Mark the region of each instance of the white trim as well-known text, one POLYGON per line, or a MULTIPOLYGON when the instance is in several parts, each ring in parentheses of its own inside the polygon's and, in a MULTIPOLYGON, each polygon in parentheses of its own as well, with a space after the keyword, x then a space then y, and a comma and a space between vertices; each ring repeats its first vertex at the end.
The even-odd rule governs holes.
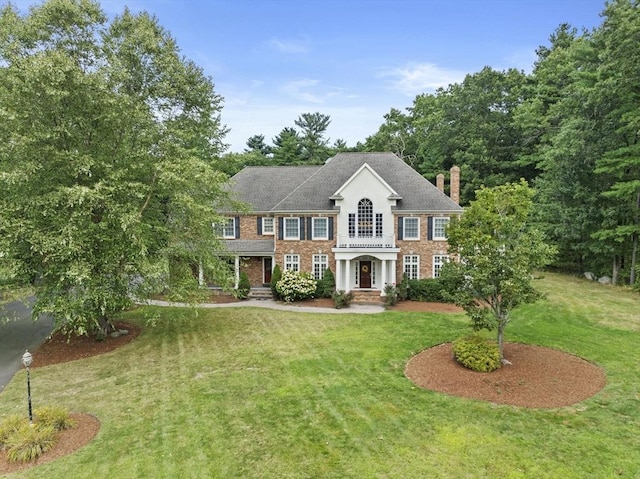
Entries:
POLYGON ((449 255, 437 254, 438 255, 433 255, 432 260, 432 278, 436 278, 440 276, 439 272, 441 268, 445 263, 449 261, 449 255))
POLYGON ((285 254, 284 257, 283 266, 285 271, 287 270, 300 271, 300 255, 296 254, 285 254))
POLYGON ((262 235, 274 235, 275 231, 275 221, 274 217, 262 217, 262 235), (265 226, 268 221, 271 223, 271 231, 267 231, 265 230, 265 226))
POLYGON ((314 254, 312 257, 312 274, 314 279, 318 280, 323 278, 325 272, 329 265, 328 260, 328 254, 314 254), (316 266, 318 266, 318 274, 316 274, 316 266))
POLYGON ((447 217, 433 217, 432 224, 432 239, 435 240, 447 240, 446 233, 444 232, 451 218, 447 217), (444 224, 441 227, 443 231, 443 235, 441 236, 437 236, 436 233, 436 224, 437 222, 441 222, 444 224))
POLYGON ((225 239, 235 239, 236 237, 236 220, 235 216, 230 218, 225 218, 224 223, 222 226, 222 237, 225 239), (229 235, 227 231, 228 228, 231 228, 231 234, 229 235))
POLYGON ((300 240, 300 218, 298 217, 284 217, 283 220, 283 239, 286 240, 300 240), (288 236, 287 233, 287 222, 290 221, 295 221, 296 225, 296 236, 288 236))
POLYGON ((410 217, 403 217, 403 230, 402 228, 403 236, 403 240, 412 241, 419 241, 420 239, 420 218, 418 217, 414 217, 408 216, 410 217), (407 220, 415 220, 415 221, 417 225, 417 236, 415 237, 407 237, 407 220))
POLYGON ((401 196, 395 191, 369 164, 365 163, 341 186, 331 197, 342 196, 342 191, 366 168, 371 174, 375 176, 378 181, 389 191, 391 195, 399 197, 401 196))
POLYGON ((412 254, 410 255, 403 255, 403 275, 406 274, 409 279, 420 279, 420 256, 412 254), (409 266, 409 272, 407 270, 409 266))
POLYGON ((312 240, 329 240, 329 221, 327 217, 311 217, 312 225, 312 240), (320 236, 316 234, 316 220, 324 220, 325 227, 324 228, 325 232, 324 236, 320 236))

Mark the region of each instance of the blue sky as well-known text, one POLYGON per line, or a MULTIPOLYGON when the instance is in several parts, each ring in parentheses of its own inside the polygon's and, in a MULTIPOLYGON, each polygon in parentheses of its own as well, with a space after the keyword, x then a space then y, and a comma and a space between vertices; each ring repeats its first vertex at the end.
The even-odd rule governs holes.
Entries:
MULTIPOLYGON (((486 66, 501 70, 513 67, 529 72, 536 58, 535 51, 538 46, 548 44, 548 38, 561 23, 566 22, 578 28, 592 29, 600 24, 605 0, 175 0, 103 0, 101 5, 110 16, 121 12, 126 4, 132 11, 145 10, 155 15, 176 40, 183 54, 202 67, 215 83, 216 92, 224 97, 223 121, 231 130, 226 139, 231 151, 242 151, 249 136, 263 134, 268 144, 284 127, 291 126, 301 113, 318 111, 332 118, 328 132, 331 142, 341 137, 351 146, 375 133, 391 108, 408 108, 417 94, 434 92, 436 88, 461 81, 467 73, 474 73, 486 66)), ((23 10, 33 1, 13 1, 23 10)))

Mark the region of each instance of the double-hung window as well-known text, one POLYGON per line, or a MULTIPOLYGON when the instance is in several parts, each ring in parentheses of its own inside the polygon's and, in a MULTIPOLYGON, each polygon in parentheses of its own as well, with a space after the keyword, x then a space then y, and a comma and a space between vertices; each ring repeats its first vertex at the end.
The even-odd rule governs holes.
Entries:
POLYGON ((301 220, 297 217, 285 217, 284 220, 284 240, 296 240, 300 239, 300 226, 299 221, 301 220))
POLYGON ((300 256, 295 254, 287 254, 284 258, 284 269, 285 271, 289 270, 296 271, 300 271, 300 256))
POLYGON ((222 223, 222 237, 226 239, 234 239, 236 236, 236 229, 235 218, 226 218, 222 223))
POLYGON ((446 228, 449 222, 449 217, 433 217, 433 225, 432 238, 435 240, 446 240, 446 228))
POLYGON ((438 278, 440 275, 440 271, 442 267, 445 263, 449 261, 449 256, 447 255, 434 255, 433 258, 433 278, 438 278))
POLYGON ((312 240, 328 240, 328 218, 324 217, 312 217, 312 240))
POLYGON ((405 217, 403 220, 403 239, 408 240, 418 240, 420 237, 420 222, 418 217, 405 217))
POLYGON ((325 270, 328 268, 328 255, 324 254, 317 254, 313 256, 313 271, 314 279, 319 280, 323 278, 325 270))
POLYGON ((274 233, 274 218, 272 217, 263 217, 262 220, 262 234, 265 235, 273 235, 274 233))
POLYGON ((403 258, 403 269, 408 279, 419 279, 419 271, 420 259, 419 255, 405 255, 403 258))

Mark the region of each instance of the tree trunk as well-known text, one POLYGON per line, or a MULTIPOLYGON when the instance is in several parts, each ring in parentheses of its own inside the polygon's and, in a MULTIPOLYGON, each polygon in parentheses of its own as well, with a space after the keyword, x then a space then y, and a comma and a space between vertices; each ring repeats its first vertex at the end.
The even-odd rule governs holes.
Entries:
POLYGON ((115 328, 111 321, 105 316, 100 316, 98 320, 99 328, 96 335, 97 338, 105 338, 111 333, 115 331, 115 328))
POLYGON ((612 273, 612 278, 611 282, 614 286, 618 283, 618 279, 620 267, 620 264, 618 260, 620 258, 616 255, 613 256, 612 273))
POLYGON ((501 364, 505 362, 504 353, 504 331, 505 325, 501 319, 498 324, 497 333, 498 348, 499 350, 501 364))

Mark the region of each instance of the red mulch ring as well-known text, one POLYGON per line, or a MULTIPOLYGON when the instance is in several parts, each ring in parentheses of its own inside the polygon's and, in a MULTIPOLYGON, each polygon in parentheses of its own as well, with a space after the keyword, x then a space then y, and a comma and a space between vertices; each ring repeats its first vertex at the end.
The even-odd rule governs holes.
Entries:
POLYGON ((489 373, 475 372, 464 367, 455 361, 451 349, 451 343, 446 343, 425 350, 419 353, 408 362, 405 371, 406 376, 419 386, 431 390, 451 395, 477 399, 502 404, 533 408, 553 408, 571 405, 584 400, 596 394, 606 385, 606 376, 603 370, 597 366, 576 356, 553 349, 537 346, 515 343, 505 343, 505 358, 513 364, 504 364, 500 369, 489 373))
MULTIPOLYGON (((41 367, 85 358, 112 351, 132 341, 140 335, 141 328, 136 325, 125 323, 115 323, 116 328, 129 332, 115 338, 110 336, 99 342, 94 337, 80 336, 68 337, 60 333, 55 333, 33 353, 34 361, 32 368, 41 367)), ((85 445, 92 440, 99 430, 100 426, 99 420, 93 415, 81 413, 72 413, 71 416, 77 424, 74 428, 58 432, 58 440, 53 448, 40 456, 37 460, 30 462, 9 462, 4 451, 0 451, 0 475, 32 467, 49 462, 72 453, 85 445)))
POLYGON ((140 327, 136 325, 125 323, 114 323, 117 330, 127 330, 128 334, 123 334, 117 337, 107 336, 103 341, 97 341, 94 337, 86 336, 75 336, 69 337, 60 333, 55 333, 46 341, 33 353, 34 359, 32 368, 42 367, 50 365, 89 357, 112 351, 132 341, 137 338, 141 331, 140 327))
POLYGON ((7 460, 5 451, 0 451, 0 474, 6 474, 43 464, 72 453, 89 443, 95 436, 100 428, 100 422, 96 417, 88 414, 78 413, 72 413, 71 417, 75 422, 75 426, 71 429, 60 431, 56 443, 52 449, 43 454, 37 459, 31 462, 11 462, 7 460))

